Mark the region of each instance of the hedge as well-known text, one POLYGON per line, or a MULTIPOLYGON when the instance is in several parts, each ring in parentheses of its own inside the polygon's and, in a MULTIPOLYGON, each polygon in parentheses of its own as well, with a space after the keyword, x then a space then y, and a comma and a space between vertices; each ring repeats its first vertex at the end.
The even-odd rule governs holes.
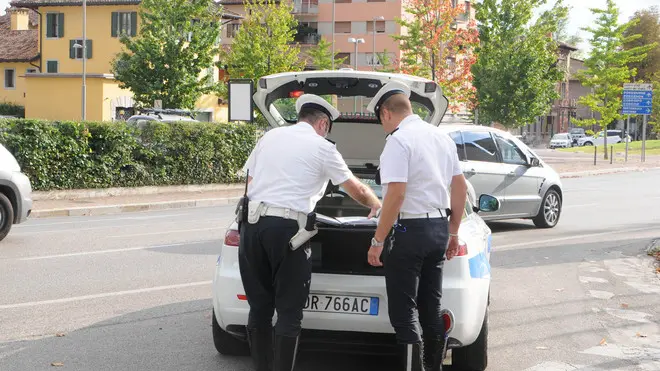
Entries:
POLYGON ((25 113, 25 108, 22 106, 9 102, 0 102, 0 115, 19 117, 24 117, 25 113))
POLYGON ((237 173, 245 162, 257 139, 257 127, 249 124, 228 124, 189 122, 172 123, 150 122, 140 127, 122 122, 71 122, 65 121, 51 122, 23 119, 0 119, 0 142, 15 156, 23 171, 31 180, 34 190, 45 190, 193 184, 228 183, 239 181, 237 173))

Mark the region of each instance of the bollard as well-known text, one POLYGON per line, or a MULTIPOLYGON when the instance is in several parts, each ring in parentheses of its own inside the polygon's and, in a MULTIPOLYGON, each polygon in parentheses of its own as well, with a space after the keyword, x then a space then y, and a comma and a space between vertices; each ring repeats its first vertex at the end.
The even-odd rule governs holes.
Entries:
POLYGON ((614 163, 613 162, 613 145, 611 146, 610 157, 610 164, 614 163))
POLYGON ((597 159, 597 146, 594 146, 594 166, 596 165, 597 159))

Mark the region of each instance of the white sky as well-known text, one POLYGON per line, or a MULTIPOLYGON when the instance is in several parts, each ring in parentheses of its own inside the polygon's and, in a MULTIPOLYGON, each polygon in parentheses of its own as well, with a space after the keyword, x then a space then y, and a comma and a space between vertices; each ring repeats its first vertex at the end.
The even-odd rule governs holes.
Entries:
MULTIPOLYGON (((579 28, 588 26, 593 20, 592 14, 589 9, 594 7, 603 8, 606 6, 606 0, 563 0, 566 4, 572 7, 570 13, 569 34, 573 34, 579 32, 583 39, 587 40, 590 35, 583 31, 579 28)), ((627 21, 633 15, 636 10, 648 8, 654 5, 660 6, 660 0, 614 0, 619 7, 620 11, 620 22, 627 21)), ((0 0, 0 15, 4 14, 5 10, 9 5, 9 0, 0 0)), ((548 0, 548 4, 544 8, 549 8, 554 4, 554 0, 548 0)), ((584 42, 579 47, 584 50, 588 50, 588 45, 584 42)))

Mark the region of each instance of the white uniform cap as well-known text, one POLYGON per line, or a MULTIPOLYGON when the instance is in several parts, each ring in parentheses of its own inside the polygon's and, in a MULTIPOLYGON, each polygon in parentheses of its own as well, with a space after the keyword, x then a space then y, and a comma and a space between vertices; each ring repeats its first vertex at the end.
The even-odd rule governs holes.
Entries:
POLYGON ((369 104, 366 109, 371 113, 375 113, 386 100, 393 95, 397 94, 403 94, 409 98, 411 94, 410 88, 406 85, 402 83, 396 81, 392 81, 384 85, 377 93, 373 98, 369 104))
POLYGON ((296 111, 299 115, 301 108, 311 108, 319 110, 328 115, 331 121, 335 121, 340 116, 340 112, 334 107, 324 99, 316 95, 312 94, 303 94, 297 99, 296 104, 296 111))

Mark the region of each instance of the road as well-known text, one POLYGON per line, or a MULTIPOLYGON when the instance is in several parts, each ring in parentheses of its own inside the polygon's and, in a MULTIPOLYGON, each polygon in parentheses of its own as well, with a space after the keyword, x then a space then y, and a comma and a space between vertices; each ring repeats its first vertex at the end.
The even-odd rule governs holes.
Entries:
MULTIPOLYGON (((52 362, 67 370, 252 370, 250 359, 225 357, 216 354, 211 341, 211 281, 220 242, 233 210, 229 207, 174 210, 95 217, 35 219, 16 227, 0 245, 0 370, 53 370, 52 362)), ((490 310, 489 369, 494 371, 625 370, 660 370, 660 280, 654 275, 651 260, 642 254, 645 247, 660 234, 660 171, 565 179, 565 208, 558 227, 540 231, 527 221, 490 224, 494 232, 492 300, 490 310)), ((392 359, 324 354, 302 354, 297 370, 391 370, 392 359)))

